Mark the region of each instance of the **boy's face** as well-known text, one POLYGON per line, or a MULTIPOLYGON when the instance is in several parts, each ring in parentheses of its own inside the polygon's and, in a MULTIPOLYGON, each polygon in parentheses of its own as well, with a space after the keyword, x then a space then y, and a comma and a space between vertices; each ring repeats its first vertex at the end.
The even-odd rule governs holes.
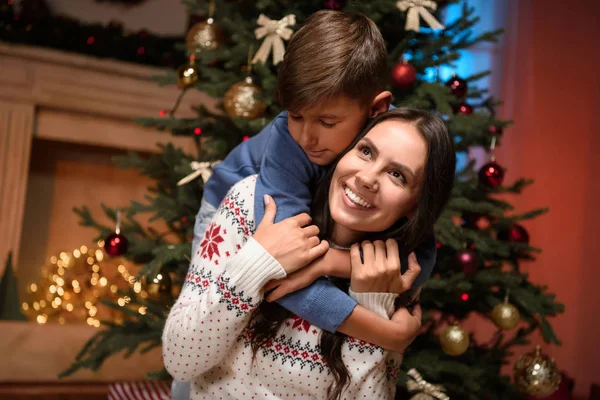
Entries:
POLYGON ((362 107, 359 101, 345 96, 338 96, 319 103, 316 107, 302 109, 297 111, 288 113, 288 126, 291 136, 302 148, 312 162, 318 165, 324 166, 329 164, 351 144, 365 124, 371 111, 371 107, 362 107))

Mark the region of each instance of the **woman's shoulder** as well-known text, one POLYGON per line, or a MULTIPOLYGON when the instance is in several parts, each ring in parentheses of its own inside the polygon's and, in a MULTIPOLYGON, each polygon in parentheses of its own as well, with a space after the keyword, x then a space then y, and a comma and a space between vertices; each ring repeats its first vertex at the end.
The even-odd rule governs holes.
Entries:
POLYGON ((250 175, 232 186, 219 206, 218 214, 228 219, 233 219, 232 223, 239 226, 245 235, 248 236, 254 231, 254 197, 257 175, 250 175))

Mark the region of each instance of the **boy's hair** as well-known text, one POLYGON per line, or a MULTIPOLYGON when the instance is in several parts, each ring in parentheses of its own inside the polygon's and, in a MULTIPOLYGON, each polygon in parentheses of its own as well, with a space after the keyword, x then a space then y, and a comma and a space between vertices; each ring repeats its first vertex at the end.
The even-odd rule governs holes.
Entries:
POLYGON ((389 73, 387 63, 387 54, 384 40, 379 30, 374 22, 362 14, 328 10, 321 10, 311 15, 293 36, 287 46, 285 56, 278 73, 278 91, 280 101, 284 109, 297 111, 302 108, 311 107, 334 96, 345 95, 359 100, 363 106, 370 104, 375 96, 385 88, 389 73))

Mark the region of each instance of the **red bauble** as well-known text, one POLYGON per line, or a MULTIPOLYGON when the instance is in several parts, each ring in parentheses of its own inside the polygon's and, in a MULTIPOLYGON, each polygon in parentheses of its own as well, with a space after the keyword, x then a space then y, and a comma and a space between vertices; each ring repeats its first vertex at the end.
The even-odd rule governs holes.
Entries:
POLYGON ((466 81, 463 79, 456 76, 453 76, 451 79, 446 82, 446 85, 451 88, 451 90, 452 94, 458 98, 463 98, 466 94, 468 89, 468 85, 466 81))
POLYGON ((504 130, 500 127, 495 125, 489 125, 488 130, 489 133, 493 135, 502 135, 503 131, 504 130))
POLYGON ((108 255, 113 256, 120 256, 126 253, 128 246, 128 242, 127 238, 123 235, 115 232, 106 237, 104 247, 108 255))
POLYGON ((324 7, 328 9, 331 9, 338 10, 342 8, 342 1, 338 0, 326 0, 324 3, 324 7))
POLYGON ((478 263, 477 254, 473 251, 469 249, 463 249, 458 251, 455 257, 455 261, 458 267, 467 275, 472 275, 477 271, 478 267, 478 263))
POLYGON ((453 106, 453 110, 455 114, 467 115, 467 116, 472 114, 473 110, 473 108, 470 104, 466 103, 461 103, 453 106))
POLYGON ((411 87, 416 81, 417 76, 417 72, 414 66, 405 61, 397 64, 392 68, 391 73, 391 79, 394 86, 400 89, 407 89, 411 87))
POLYGON ((501 230, 498 232, 497 237, 499 240, 508 241, 526 244, 529 244, 529 235, 523 226, 515 223, 510 228, 501 230))
POLYGON ((491 188, 495 188, 502 184, 504 177, 504 171, 502 167, 493 160, 482 167, 479 172, 479 179, 481 184, 491 188))

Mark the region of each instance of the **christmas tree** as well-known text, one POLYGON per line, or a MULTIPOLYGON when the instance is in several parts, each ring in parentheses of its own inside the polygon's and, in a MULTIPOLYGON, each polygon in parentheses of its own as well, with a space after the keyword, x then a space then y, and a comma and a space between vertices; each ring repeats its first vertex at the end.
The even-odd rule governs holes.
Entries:
MULTIPOLYGON (((392 91, 395 105, 435 110, 443 116, 460 152, 478 145, 490 150, 490 161, 477 171, 472 161, 458 171, 453 198, 435 228, 438 244, 438 261, 432 277, 423 287, 421 297, 424 331, 407 350, 398 384, 403 391, 433 391, 410 369, 414 368, 429 382, 441 386, 451 399, 517 399, 522 395, 500 369, 534 331, 540 331, 546 343, 560 344, 547 318, 563 311, 551 293, 529 281, 519 268, 520 261, 531 260, 538 249, 529 245, 529 234, 518 222, 539 216, 547 210, 541 208, 522 214, 514 213, 505 194, 518 194, 533 182, 526 179, 503 183, 504 167, 494 159, 493 148, 501 144, 503 131, 511 122, 495 118, 500 101, 488 96, 487 89, 476 85, 489 71, 443 81, 436 77, 440 67, 453 66, 462 51, 481 42, 496 42, 502 31, 473 35, 472 28, 478 21, 473 8, 463 3, 460 16, 442 25, 445 7, 453 1, 382 0, 370 1, 313 0, 309 1, 235 0, 216 2, 187 0, 191 12, 206 19, 191 27, 185 46, 191 59, 177 70, 156 79, 161 84, 177 84, 183 91, 200 90, 220 100, 221 113, 198 107, 196 119, 176 119, 172 110, 161 110, 157 118, 138 119, 140 124, 195 138, 198 153, 189 155, 171 145, 162 146, 160 154, 146 159, 134 154, 114 160, 122 168, 135 168, 155 181, 144 203, 134 202, 120 209, 123 219, 118 221, 117 210, 104 207, 107 215, 117 223, 117 229, 99 224, 86 207, 77 208, 83 224, 99 230, 99 238, 106 238, 107 252, 144 265, 140 276, 150 296, 143 298, 132 291, 126 295, 128 304, 111 304, 128 315, 121 324, 109 323, 85 346, 66 375, 82 368, 97 369, 106 358, 125 350, 127 354, 160 346, 161 333, 168 311, 180 289, 189 264, 194 219, 200 205, 204 181, 209 177, 211 163, 223 159, 235 145, 257 133, 281 111, 276 95, 277 63, 282 56, 281 47, 306 16, 325 8, 364 13, 377 23, 387 43, 392 91), (473 313, 483 315, 498 327, 497 333, 486 342, 478 342, 460 324, 473 313), (152 213, 152 220, 164 221, 166 227, 162 232, 135 222, 139 213, 152 213)), ((531 383, 516 382, 530 394, 544 394, 531 383)))
POLYGON ((0 320, 17 320, 22 321, 26 320, 25 316, 21 313, 21 305, 18 292, 17 284, 17 280, 14 274, 12 262, 12 251, 8 256, 3 274, 0 277, 0 320))

